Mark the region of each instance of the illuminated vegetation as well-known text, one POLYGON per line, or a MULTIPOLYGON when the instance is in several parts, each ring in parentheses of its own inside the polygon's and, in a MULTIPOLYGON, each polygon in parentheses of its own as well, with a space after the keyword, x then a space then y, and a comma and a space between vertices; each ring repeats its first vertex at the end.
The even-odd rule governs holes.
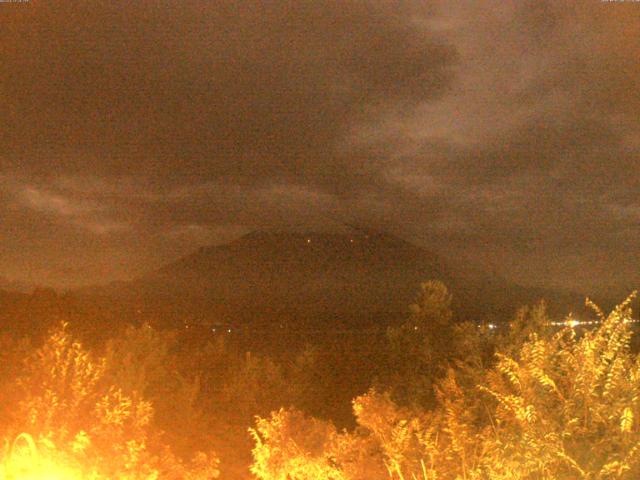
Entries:
MULTIPOLYGON (((369 392, 352 402, 359 427, 352 432, 337 433, 331 425, 305 417, 298 412, 282 410, 259 420, 253 432, 256 442, 252 472, 262 480, 309 480, 315 478, 362 480, 376 478, 447 480, 496 479, 557 479, 637 479, 640 475, 640 357, 630 351, 630 298, 606 317, 595 308, 602 321, 600 327, 579 337, 571 327, 554 333, 530 332, 520 345, 510 345, 509 354, 497 350, 494 364, 486 369, 471 373, 468 363, 452 367, 437 381, 435 406, 428 410, 397 404, 388 393, 369 392), (475 376, 480 380, 476 385, 468 382, 475 376)), ((523 331, 517 321, 512 327, 515 340, 523 331)))
POLYGON ((8 478, 55 478, 60 471, 60 478, 120 478, 133 480, 163 478, 215 478, 217 474, 217 457, 198 452, 189 463, 179 459, 162 440, 162 432, 153 424, 154 406, 136 390, 125 392, 122 387, 109 381, 111 366, 104 357, 95 358, 71 337, 65 324, 54 331, 42 347, 37 349, 24 360, 24 367, 13 385, 14 390, 3 394, 3 403, 11 405, 4 427, 5 449, 3 463, 3 477, 8 478))
POLYGON ((640 357, 632 345, 631 297, 607 316, 589 302, 599 323, 592 330, 553 326, 543 304, 519 310, 513 319, 499 328, 454 321, 449 292, 441 282, 424 283, 407 319, 388 329, 385 351, 375 352, 380 364, 367 389, 353 400, 354 426, 336 427, 328 409, 322 409, 333 392, 333 371, 322 346, 308 348, 292 356, 279 358, 239 351, 226 344, 224 338, 187 345, 176 332, 156 330, 145 324, 123 329, 103 344, 89 349, 76 340, 68 324, 59 324, 40 345, 7 336, 1 338, 0 434, 4 442, 0 454, 0 479, 145 479, 372 480, 573 480, 640 479, 640 357))

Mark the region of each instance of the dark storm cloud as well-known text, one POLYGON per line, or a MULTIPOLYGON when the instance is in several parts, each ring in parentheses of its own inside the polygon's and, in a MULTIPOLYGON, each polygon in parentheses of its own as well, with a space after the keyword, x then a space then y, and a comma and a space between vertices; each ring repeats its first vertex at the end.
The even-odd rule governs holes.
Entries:
POLYGON ((440 214, 406 224, 404 229, 452 254, 460 253, 528 281, 591 288, 599 282, 640 280, 634 265, 637 261, 637 215, 640 162, 638 135, 640 76, 637 6, 589 2, 462 2, 439 17, 444 36, 457 50, 460 62, 449 95, 417 107, 407 118, 390 118, 371 127, 399 152, 395 179, 416 195, 397 210, 411 209, 414 213, 429 205, 438 204, 440 214))
POLYGON ((399 102, 413 103, 437 96, 446 87, 453 50, 411 23, 412 16, 426 13, 381 2, 200 2, 158 3, 145 2, 123 5, 101 2, 81 6, 36 4, 30 9, 2 10, 12 27, 3 54, 3 77, 7 80, 2 102, 10 105, 3 116, 6 154, 21 155, 20 163, 46 175, 50 164, 91 174, 106 175, 138 174, 157 178, 158 182, 182 183, 221 178, 231 182, 260 183, 281 180, 329 186, 358 182, 360 164, 333 152, 356 119, 399 102))
POLYGON ((0 158, 8 199, 5 218, 20 230, 19 238, 46 237, 48 252, 58 242, 74 243, 73 238, 98 256, 106 235, 116 235, 115 244, 128 232, 143 244, 191 236, 208 240, 225 228, 230 232, 291 217, 291 211, 300 213, 335 194, 348 196, 383 182, 384 160, 343 146, 354 124, 392 108, 436 98, 447 89, 456 52, 416 21, 432 15, 428 8, 377 2, 137 2, 133 3, 93 2, 81 5, 64 2, 54 4, 35 1, 26 6, 1 6, 0 15, 3 26, 0 71, 2 90, 0 158))
POLYGON ((625 279, 636 275, 622 252, 638 251, 640 115, 640 31, 637 5, 601 2, 492 1, 430 2, 230 2, 42 3, 0 5, 0 101, 0 182, 2 252, 0 266, 10 276, 47 276, 51 282, 82 282, 137 273, 206 243, 226 240, 247 230, 269 226, 331 228, 350 221, 393 231, 444 253, 462 255, 513 276, 536 282, 586 284, 603 277, 604 270, 618 268, 625 279), (69 271, 69 258, 81 266, 69 271))

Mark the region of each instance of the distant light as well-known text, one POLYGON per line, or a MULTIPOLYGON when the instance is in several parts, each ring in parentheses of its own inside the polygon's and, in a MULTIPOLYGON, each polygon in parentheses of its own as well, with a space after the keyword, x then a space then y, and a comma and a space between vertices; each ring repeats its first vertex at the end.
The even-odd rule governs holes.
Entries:
POLYGON ((490 323, 489 325, 488 323, 488 328, 491 330, 495 329, 498 327, 494 324, 490 323))
POLYGON ((352 239, 350 239, 350 243, 353 243, 355 241, 352 239))
POLYGON ((231 333, 231 329, 228 329, 228 333, 231 333))
POLYGON ((414 326, 414 330, 418 331, 416 330, 418 330, 418 326, 414 326))
POLYGON ((580 325, 580 321, 579 321, 575 319, 572 319, 568 321, 567 324, 568 325, 572 328, 576 327, 576 326, 580 325))
POLYGON ((308 242, 306 243, 311 243, 311 239, 308 238, 306 241, 308 242))

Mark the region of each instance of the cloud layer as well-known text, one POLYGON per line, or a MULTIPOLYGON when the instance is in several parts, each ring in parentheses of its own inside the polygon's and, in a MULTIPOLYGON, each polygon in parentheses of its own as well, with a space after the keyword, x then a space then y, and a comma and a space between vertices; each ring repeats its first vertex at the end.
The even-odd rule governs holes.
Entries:
POLYGON ((206 243, 225 241, 253 228, 334 228, 343 220, 392 231, 447 255, 461 257, 530 283, 591 288, 599 283, 640 281, 632 266, 638 257, 640 112, 640 18, 635 3, 515 1, 459 2, 320 2, 136 2, 133 6, 100 1, 81 6, 70 2, 24 4, 2 4, 0 10, 0 67, 2 109, 0 113, 0 269, 6 276, 60 284, 75 284, 134 275, 206 243))

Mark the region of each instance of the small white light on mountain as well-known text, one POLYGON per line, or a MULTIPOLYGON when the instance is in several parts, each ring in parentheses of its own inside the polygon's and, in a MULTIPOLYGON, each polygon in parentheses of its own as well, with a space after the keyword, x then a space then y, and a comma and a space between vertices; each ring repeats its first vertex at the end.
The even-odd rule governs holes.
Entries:
POLYGON ((231 329, 228 329, 228 333, 231 333, 231 329))
POLYGON ((307 239, 307 243, 311 243, 311 239, 307 239))

